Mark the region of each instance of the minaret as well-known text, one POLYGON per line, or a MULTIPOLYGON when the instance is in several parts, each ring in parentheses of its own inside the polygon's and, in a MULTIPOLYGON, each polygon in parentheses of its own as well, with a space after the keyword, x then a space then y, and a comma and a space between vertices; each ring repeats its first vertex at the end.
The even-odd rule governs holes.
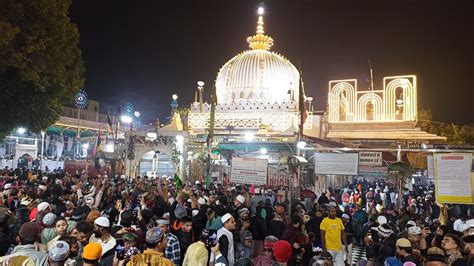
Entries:
POLYGON ((171 112, 171 117, 173 117, 176 112, 179 105, 177 101, 178 97, 177 94, 173 94, 172 96, 172 100, 170 105, 172 109, 171 112))
POLYGON ((203 110, 203 92, 204 88, 203 87, 205 83, 203 81, 199 81, 197 83, 198 87, 199 97, 200 111, 202 114, 203 110))
POLYGON ((259 6, 258 11, 258 17, 256 35, 251 36, 247 38, 247 42, 249 43, 249 46, 252 50, 256 49, 269 50, 273 44, 273 39, 269 36, 264 34, 264 24, 263 20, 264 8, 259 6))

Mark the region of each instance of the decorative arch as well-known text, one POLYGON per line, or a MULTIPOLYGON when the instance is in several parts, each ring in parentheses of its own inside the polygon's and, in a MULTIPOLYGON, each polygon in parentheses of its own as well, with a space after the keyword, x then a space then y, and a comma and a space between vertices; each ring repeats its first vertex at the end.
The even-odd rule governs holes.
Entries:
POLYGON ((367 104, 370 103, 373 105, 373 120, 375 121, 379 121, 383 119, 383 103, 382 99, 379 95, 375 93, 370 92, 364 94, 359 98, 357 108, 357 120, 360 121, 367 121, 367 104))
POLYGON ((330 122, 338 122, 347 121, 349 122, 354 120, 356 99, 356 92, 357 82, 354 78, 353 80, 330 81, 329 86, 330 86, 330 90, 328 98, 330 103, 329 118, 330 122))
POLYGON ((412 75, 411 76, 389 77, 384 78, 384 107, 386 115, 387 120, 397 120, 412 121, 416 120, 417 108, 416 83, 416 76, 412 75), (397 91, 401 88, 402 90, 402 96, 400 100, 404 101, 401 104, 401 108, 403 112, 400 119, 397 119, 396 115, 397 105, 397 91))
MULTIPOLYGON (((137 143, 134 147, 135 149, 135 155, 133 160, 127 159, 128 160, 129 170, 131 170, 132 174, 131 176, 135 177, 137 169, 139 168, 142 157, 147 153, 151 151, 158 151, 167 155, 171 158, 172 156, 172 144, 165 145, 163 144, 149 145, 137 143)), ((175 169, 177 169, 177 165, 173 165, 175 169)))

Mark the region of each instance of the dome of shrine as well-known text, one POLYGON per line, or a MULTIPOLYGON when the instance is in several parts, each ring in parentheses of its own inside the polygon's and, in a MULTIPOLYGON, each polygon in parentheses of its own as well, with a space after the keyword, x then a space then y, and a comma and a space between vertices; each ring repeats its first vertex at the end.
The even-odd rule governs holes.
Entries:
POLYGON ((224 64, 218 73, 216 80, 216 88, 217 100, 219 104, 229 104, 235 102, 264 102, 279 103, 293 101, 298 101, 300 77, 297 69, 290 61, 283 56, 269 50, 273 44, 273 39, 269 36, 264 34, 263 21, 263 9, 259 9, 259 14, 256 34, 247 38, 250 49, 237 55, 224 64))

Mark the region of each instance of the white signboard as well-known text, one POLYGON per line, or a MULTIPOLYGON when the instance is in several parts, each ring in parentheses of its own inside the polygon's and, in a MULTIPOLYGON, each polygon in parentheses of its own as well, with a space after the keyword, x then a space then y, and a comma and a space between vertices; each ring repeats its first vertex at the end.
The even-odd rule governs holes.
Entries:
POLYGON ((359 152, 359 166, 382 166, 382 152, 359 152))
POLYGON ((233 157, 232 159, 231 174, 230 181, 235 183, 246 184, 252 184, 257 185, 266 184, 267 178, 268 159, 246 158, 241 158, 233 157))
POLYGON ((436 197, 438 202, 473 204, 472 176, 471 178, 472 154, 460 154, 434 154, 434 164, 436 187, 436 197))
POLYGON ((324 174, 347 175, 358 175, 358 153, 347 153, 343 154, 335 153, 316 153, 314 158, 315 164, 315 174, 324 174))
POLYGON ((434 169, 434 159, 432 155, 428 155, 427 158, 427 164, 428 178, 433 179, 435 178, 434 169))

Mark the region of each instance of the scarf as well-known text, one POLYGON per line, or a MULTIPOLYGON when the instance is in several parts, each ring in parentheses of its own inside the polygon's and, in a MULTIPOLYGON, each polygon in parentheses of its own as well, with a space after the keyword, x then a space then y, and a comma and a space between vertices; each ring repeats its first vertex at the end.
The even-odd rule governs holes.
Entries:
POLYGON ((233 234, 228 230, 224 227, 223 227, 217 231, 217 239, 221 239, 219 238, 224 235, 227 237, 229 243, 228 252, 227 256, 229 265, 232 266, 234 265, 234 247, 233 234))

